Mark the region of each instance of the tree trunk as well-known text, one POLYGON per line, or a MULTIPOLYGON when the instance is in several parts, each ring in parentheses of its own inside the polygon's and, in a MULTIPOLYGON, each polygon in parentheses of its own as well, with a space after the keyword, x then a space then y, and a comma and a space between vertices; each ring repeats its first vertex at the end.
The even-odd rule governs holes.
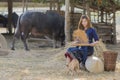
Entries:
POLYGON ((9 34, 12 34, 12 25, 11 27, 12 21, 12 14, 13 2, 12 0, 7 0, 8 4, 8 26, 9 34))
POLYGON ((70 0, 65 0, 66 9, 65 12, 65 41, 66 43, 70 41, 70 17, 69 12, 70 0))

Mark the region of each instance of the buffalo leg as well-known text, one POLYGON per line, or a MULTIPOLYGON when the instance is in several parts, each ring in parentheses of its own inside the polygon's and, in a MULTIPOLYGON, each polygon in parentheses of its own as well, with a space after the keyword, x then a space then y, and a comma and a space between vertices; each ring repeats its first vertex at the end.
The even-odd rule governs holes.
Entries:
POLYGON ((19 35, 17 34, 15 34, 13 38, 12 45, 11 46, 11 50, 15 50, 15 47, 14 49, 15 45, 15 40, 19 38, 19 35))
POLYGON ((53 32, 53 48, 57 48, 57 42, 55 38, 55 34, 53 32))
POLYGON ((21 38, 21 39, 24 45, 25 49, 25 50, 29 51, 26 40, 27 36, 28 35, 25 35, 22 31, 21 38))
POLYGON ((57 48, 57 42, 54 38, 53 41, 53 48, 57 48))
POLYGON ((61 47, 65 47, 65 43, 62 39, 61 43, 61 47))
POLYGON ((12 42, 11 49, 12 50, 16 50, 14 49, 15 41, 16 37, 14 37, 12 42))

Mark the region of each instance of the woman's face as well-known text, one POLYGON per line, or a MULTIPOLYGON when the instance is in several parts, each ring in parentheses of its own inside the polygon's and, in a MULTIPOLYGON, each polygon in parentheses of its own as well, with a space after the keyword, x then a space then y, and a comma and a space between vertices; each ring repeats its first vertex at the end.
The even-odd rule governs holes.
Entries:
POLYGON ((88 23, 87 19, 82 19, 82 24, 84 28, 87 28, 88 23))

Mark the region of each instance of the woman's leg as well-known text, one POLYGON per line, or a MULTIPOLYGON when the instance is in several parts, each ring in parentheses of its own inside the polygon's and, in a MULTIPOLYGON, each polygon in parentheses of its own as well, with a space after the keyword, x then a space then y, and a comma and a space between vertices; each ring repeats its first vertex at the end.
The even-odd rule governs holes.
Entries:
POLYGON ((92 56, 94 52, 95 51, 88 51, 88 56, 92 56))
POLYGON ((82 59, 82 63, 84 66, 88 55, 88 52, 87 47, 83 47, 82 50, 83 48, 83 54, 82 59))
POLYGON ((78 59, 79 62, 81 62, 82 58, 82 50, 81 50, 77 47, 72 47, 68 49, 65 55, 66 57, 67 55, 70 59, 73 58, 71 59, 75 58, 78 59))
POLYGON ((73 52, 74 50, 75 52, 75 47, 72 47, 68 48, 68 49, 66 53, 65 52, 65 57, 70 59, 71 62, 73 58, 74 58, 76 57, 72 54, 73 52))

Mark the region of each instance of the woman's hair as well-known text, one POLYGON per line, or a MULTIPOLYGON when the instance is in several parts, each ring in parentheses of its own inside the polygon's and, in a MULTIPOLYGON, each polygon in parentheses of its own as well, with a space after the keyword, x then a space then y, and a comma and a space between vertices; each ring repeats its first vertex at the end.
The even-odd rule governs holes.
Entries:
POLYGON ((82 20, 85 19, 86 19, 88 23, 87 27, 89 28, 93 26, 92 25, 88 16, 86 15, 82 15, 79 22, 78 27, 79 28, 83 30, 84 28, 84 26, 82 24, 82 20))

